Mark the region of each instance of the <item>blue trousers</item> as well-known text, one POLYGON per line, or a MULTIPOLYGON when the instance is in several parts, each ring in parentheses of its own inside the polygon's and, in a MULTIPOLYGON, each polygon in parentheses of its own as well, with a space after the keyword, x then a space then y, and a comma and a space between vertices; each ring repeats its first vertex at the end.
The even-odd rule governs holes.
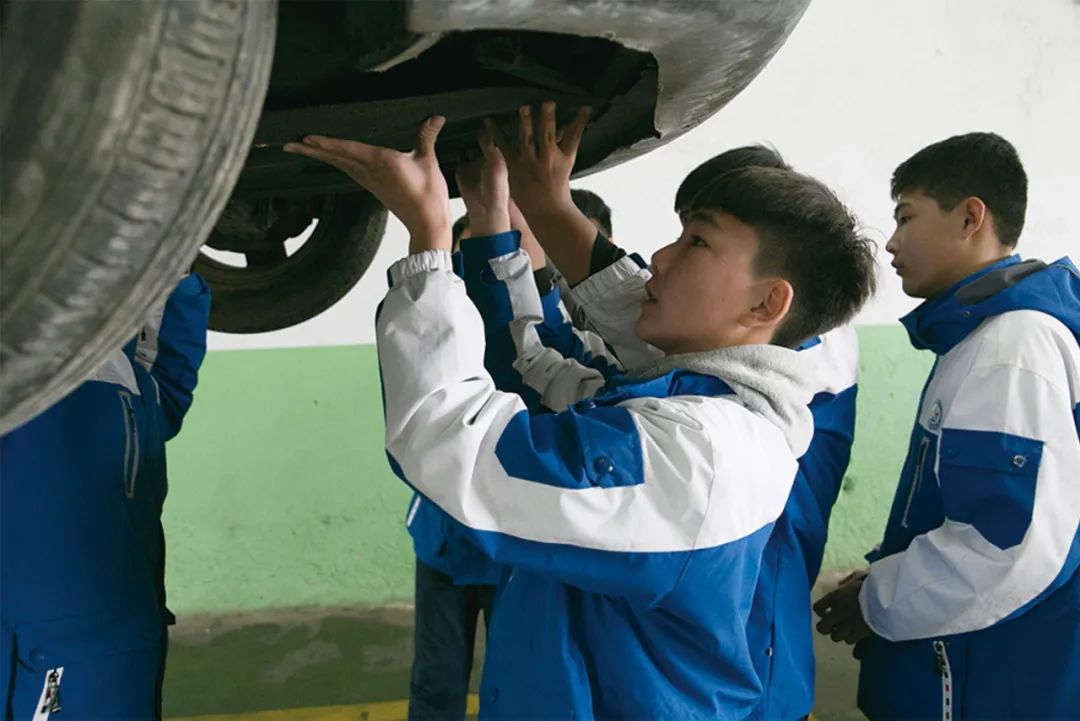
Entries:
POLYGON ((462 721, 465 717, 469 681, 474 655, 474 647, 478 617, 483 611, 485 627, 489 627, 496 586, 455 585, 451 577, 417 560, 415 582, 415 624, 414 651, 409 700, 409 721, 462 721))

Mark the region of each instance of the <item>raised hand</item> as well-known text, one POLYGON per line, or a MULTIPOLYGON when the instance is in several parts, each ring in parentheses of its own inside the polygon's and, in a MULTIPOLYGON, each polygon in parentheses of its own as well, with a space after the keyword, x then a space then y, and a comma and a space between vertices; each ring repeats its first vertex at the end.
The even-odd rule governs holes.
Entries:
POLYGON ((408 153, 354 141, 314 135, 305 137, 302 142, 285 144, 284 150, 323 161, 346 173, 361 186, 371 192, 391 212, 400 219, 410 233, 410 253, 433 249, 451 250, 451 226, 447 185, 439 167, 434 148, 436 139, 445 122, 443 116, 432 116, 421 125, 415 149, 408 153))
POLYGON ((515 200, 526 214, 538 206, 548 208, 571 203, 569 182, 583 134, 591 114, 591 108, 582 107, 573 120, 563 130, 560 138, 556 125, 556 104, 552 101, 546 101, 541 106, 539 126, 535 130, 530 106, 522 106, 519 110, 519 131, 517 144, 511 144, 491 119, 484 120, 486 127, 505 156, 509 172, 511 190, 515 200))
POLYGON ((485 119, 485 126, 505 158, 508 170, 511 195, 542 246, 569 283, 577 283, 589 276, 591 253, 597 230, 572 201, 569 182, 583 134, 592 110, 584 106, 559 135, 556 126, 555 102, 548 101, 542 104, 538 132, 534 131, 531 108, 524 106, 519 110, 518 143, 511 143, 491 119, 485 119))
POLYGON ((457 185, 466 206, 471 235, 478 237, 492 235, 511 229, 508 207, 510 196, 507 167, 503 156, 488 131, 482 131, 478 137, 482 156, 458 166, 456 174, 457 185))

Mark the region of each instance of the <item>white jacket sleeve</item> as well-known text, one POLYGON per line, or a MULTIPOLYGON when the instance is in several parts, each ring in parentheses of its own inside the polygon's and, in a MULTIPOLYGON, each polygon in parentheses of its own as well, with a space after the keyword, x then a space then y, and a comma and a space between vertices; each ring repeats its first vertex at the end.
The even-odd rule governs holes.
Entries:
MULTIPOLYGON (((1080 450, 1074 411, 1080 401, 1080 354, 1071 335, 1036 325, 1010 338, 986 339, 980 357, 985 359, 969 371, 943 418, 936 469, 946 521, 938 528, 915 538, 906 550, 873 563, 859 595, 864 617, 876 634, 896 642, 979 630, 1023 612, 1074 573, 1080 554, 1073 552, 1080 520, 1080 450)), ((1026 323, 1021 318, 1006 323, 1026 323)))
POLYGON ((662 352, 639 338, 634 328, 641 312, 641 303, 645 297, 645 284, 651 277, 651 272, 646 268, 641 267, 632 256, 624 256, 608 267, 592 275, 572 288, 572 295, 591 328, 612 348, 624 367, 630 369, 648 367, 662 356, 662 352))
POLYGON ((483 366, 484 339, 482 321, 464 291, 464 283, 451 273, 449 253, 429 252, 408 257, 391 268, 392 287, 382 304, 377 322, 378 354, 385 392, 386 448, 408 482, 459 522, 472 543, 497 562, 549 575, 587 590, 623 595, 648 604, 670 592, 694 549, 738 542, 772 522, 784 506, 796 468, 781 431, 733 400, 722 398, 637 399, 613 406, 583 404, 566 412, 529 416, 520 397, 497 391, 483 366), (725 454, 714 452, 713 439, 725 439, 725 454))

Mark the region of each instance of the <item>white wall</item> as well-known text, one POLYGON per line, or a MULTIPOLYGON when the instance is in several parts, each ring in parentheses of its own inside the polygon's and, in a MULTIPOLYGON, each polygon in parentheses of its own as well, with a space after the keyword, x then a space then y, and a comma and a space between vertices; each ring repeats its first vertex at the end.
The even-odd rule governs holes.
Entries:
MULTIPOLYGON (((953 134, 975 130, 997 131, 1016 145, 1028 171, 1030 187, 1027 222, 1019 250, 1025 255, 1050 260, 1069 253, 1078 260, 1080 225, 1075 211, 1080 198, 1080 4, 1074 0, 815 0, 782 50, 747 90, 716 116, 682 138, 646 156, 576 183, 601 194, 614 209, 615 234, 621 245, 647 255, 676 236, 679 224, 671 209, 675 189, 686 173, 701 161, 728 148, 752 142, 772 143, 796 168, 819 177, 839 192, 880 242, 881 291, 857 320, 862 323, 890 323, 913 306, 891 273, 883 246, 892 229, 888 180, 894 167, 919 148, 953 134)), ((369 343, 373 341, 373 312, 385 289, 385 268, 405 251, 406 233, 394 219, 370 271, 344 300, 314 320, 281 332, 248 336, 211 335, 211 349, 369 343)), ((459 200, 452 210, 462 212, 459 200)))

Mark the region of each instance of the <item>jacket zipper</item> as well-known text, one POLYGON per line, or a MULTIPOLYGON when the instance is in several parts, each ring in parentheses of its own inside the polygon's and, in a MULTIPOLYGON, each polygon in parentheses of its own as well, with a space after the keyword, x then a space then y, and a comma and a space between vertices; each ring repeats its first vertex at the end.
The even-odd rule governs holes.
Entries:
POLYGON ((911 487, 909 492, 901 522, 902 528, 908 528, 909 515, 911 510, 916 493, 921 485, 923 474, 923 468, 927 455, 930 442, 929 437, 922 437, 920 444, 917 465, 911 487))
POLYGON ((60 683, 63 673, 63 667, 47 670, 44 684, 32 721, 46 721, 52 713, 61 712, 60 693, 60 683))
POLYGON ((951 668, 946 649, 946 642, 940 641, 934 641, 932 645, 935 655, 936 670, 942 681, 942 721, 952 721, 953 715, 953 682, 951 668))
POLYGON ((125 494, 127 498, 134 498, 135 492, 135 484, 137 476, 139 463, 139 441, 137 425, 130 393, 120 390, 119 395, 124 415, 125 431, 124 474, 124 482, 125 494))

